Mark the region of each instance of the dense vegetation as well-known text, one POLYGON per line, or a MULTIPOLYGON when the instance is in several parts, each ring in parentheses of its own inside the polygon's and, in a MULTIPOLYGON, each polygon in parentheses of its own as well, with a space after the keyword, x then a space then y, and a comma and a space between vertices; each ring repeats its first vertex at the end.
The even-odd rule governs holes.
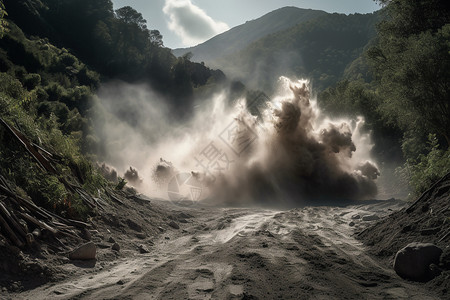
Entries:
POLYGON ((162 38, 158 31, 147 29, 143 16, 129 6, 113 11, 112 1, 106 0, 57 0, 4 0, 0 8, 0 116, 8 125, 17 128, 34 144, 52 153, 52 162, 57 170, 56 174, 50 174, 39 167, 19 141, 12 136, 5 126, 0 126, 0 174, 8 179, 21 195, 30 197, 40 205, 72 217, 86 217, 88 212, 77 194, 70 191, 66 183, 71 178, 82 184, 86 191, 97 194, 97 189, 106 183, 91 164, 88 159, 101 153, 101 140, 93 133, 91 116, 95 110, 98 117, 100 103, 95 95, 100 84, 109 80, 118 79, 130 82, 146 82, 167 100, 168 105, 173 107, 174 115, 183 119, 189 112, 196 89, 201 89, 204 94, 205 87, 213 87, 224 79, 223 73, 192 62, 186 57, 176 58, 162 43, 162 38))
POLYGON ((387 0, 380 2, 385 6, 382 11, 382 20, 377 26, 378 34, 375 40, 362 59, 372 72, 373 79, 361 77, 357 80, 346 80, 327 90, 318 97, 328 111, 350 114, 361 113, 368 118, 377 137, 376 143, 384 143, 380 138, 387 137, 395 143, 399 134, 402 152, 406 163, 397 171, 409 179, 416 194, 423 192, 431 183, 450 171, 450 42, 450 14, 446 1, 432 0, 421 1, 387 0))
POLYGON ((119 9, 114 12, 111 0, 4 0, 10 18, 28 35, 47 37, 58 47, 64 47, 71 50, 73 54, 103 76, 107 78, 116 78, 132 82, 143 81, 150 83, 154 89, 166 97, 173 106, 179 110, 188 109, 193 98, 194 87, 206 84, 208 80, 215 82, 223 79, 223 74, 219 71, 214 71, 200 64, 191 63, 185 57, 177 58, 171 54, 171 50, 163 46, 162 37, 158 30, 151 30, 147 28, 146 21, 139 12, 128 6, 119 9))

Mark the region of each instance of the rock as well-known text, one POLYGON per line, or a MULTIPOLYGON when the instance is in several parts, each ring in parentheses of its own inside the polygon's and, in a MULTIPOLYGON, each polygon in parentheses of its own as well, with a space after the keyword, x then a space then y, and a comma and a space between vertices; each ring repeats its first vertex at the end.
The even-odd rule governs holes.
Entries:
POLYGON ((139 245, 138 249, 141 254, 149 253, 149 249, 148 251, 143 245, 139 245))
POLYGON ((136 233, 135 236, 140 239, 145 239, 147 237, 145 233, 136 233))
POLYGON ((83 228, 81 234, 82 232, 82 237, 87 240, 90 241, 92 240, 92 236, 90 231, 85 228, 83 228))
POLYGON ((133 230, 140 232, 142 231, 142 226, 138 224, 132 220, 131 219, 127 219, 126 222, 129 227, 133 230))
POLYGON ((111 243, 115 243, 116 242, 114 238, 113 237, 109 237, 108 242, 111 243))
POLYGON ((116 242, 112 245, 111 249, 116 251, 120 251, 120 245, 116 242))
POLYGON ((35 238, 39 238, 41 235, 41 230, 38 228, 37 228, 33 230, 32 234, 33 234, 35 238))
POLYGON ((20 288, 20 286, 18 282, 13 282, 10 287, 11 290, 15 292, 18 292, 20 288))
POLYGON ((92 260, 96 258, 96 246, 93 242, 89 242, 87 243, 82 245, 75 249, 71 252, 69 254, 69 259, 74 260, 92 260))
POLYGON ((161 232, 164 232, 164 229, 163 228, 159 226, 159 227, 156 228, 161 232))
POLYGON ((352 220, 348 225, 351 227, 353 227, 355 224, 352 220))
POLYGON ((363 216, 362 219, 362 221, 373 221, 381 219, 376 215, 366 215, 368 216, 363 216))
POLYGON ((168 225, 173 228, 175 229, 179 229, 180 228, 178 224, 173 221, 171 221, 168 225))
POLYGON ((438 247, 430 243, 410 243, 405 247, 398 251, 394 260, 394 270, 399 276, 405 279, 409 279, 415 281, 426 281, 430 280, 436 276, 436 270, 432 271, 430 268, 430 264, 438 264, 441 255, 443 251, 438 247))
POLYGON ((355 215, 354 215, 350 218, 354 220, 357 219, 361 219, 361 216, 357 214, 355 215))

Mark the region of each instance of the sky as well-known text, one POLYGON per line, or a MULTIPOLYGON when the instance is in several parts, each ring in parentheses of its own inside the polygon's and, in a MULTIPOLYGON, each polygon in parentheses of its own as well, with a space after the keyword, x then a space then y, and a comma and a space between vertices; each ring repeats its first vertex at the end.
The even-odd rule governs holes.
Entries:
POLYGON ((259 18, 265 14, 282 7, 291 6, 302 8, 322 10, 332 13, 336 12, 348 14, 357 13, 370 13, 379 9, 379 5, 373 0, 221 0, 112 0, 115 10, 124 6, 131 6, 141 13, 146 20, 148 29, 158 29, 163 37, 164 46, 171 48, 183 48, 197 45, 220 33, 251 20, 259 18))

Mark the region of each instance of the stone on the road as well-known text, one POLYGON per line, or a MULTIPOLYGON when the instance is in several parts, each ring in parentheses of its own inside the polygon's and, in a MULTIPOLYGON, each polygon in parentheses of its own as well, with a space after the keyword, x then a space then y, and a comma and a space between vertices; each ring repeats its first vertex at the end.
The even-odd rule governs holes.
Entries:
POLYGON ((431 243, 416 243, 411 243, 397 252, 394 262, 394 269, 399 276, 405 279, 409 279, 415 281, 426 281, 431 279, 437 274, 430 269, 430 264, 439 264, 439 260, 443 250, 431 243))
POLYGON ((116 242, 112 245, 111 249, 116 251, 120 251, 120 245, 116 242))
POLYGON ((71 252, 69 254, 69 259, 74 260, 91 260, 95 259, 96 255, 96 246, 93 242, 89 242, 87 243, 82 245, 75 249, 71 252))
POLYGON ((173 228, 175 229, 179 229, 180 228, 178 224, 173 221, 171 221, 168 225, 173 228))

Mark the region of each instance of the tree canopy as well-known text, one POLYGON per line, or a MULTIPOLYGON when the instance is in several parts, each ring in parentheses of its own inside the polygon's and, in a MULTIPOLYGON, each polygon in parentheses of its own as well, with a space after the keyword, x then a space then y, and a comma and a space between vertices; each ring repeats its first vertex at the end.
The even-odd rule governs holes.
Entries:
POLYGON ((417 1, 391 0, 393 1, 381 1, 387 5, 384 12, 386 18, 378 25, 378 43, 368 52, 383 99, 382 108, 385 114, 396 120, 403 129, 436 134, 450 147, 450 18, 450 14, 446 2, 437 0, 417 1))
POLYGON ((383 4, 380 21, 377 26, 377 35, 364 55, 356 61, 360 64, 366 64, 372 76, 353 76, 350 80, 342 81, 319 95, 320 102, 328 111, 349 114, 361 113, 367 118, 368 124, 374 133, 375 143, 374 151, 377 156, 385 158, 401 146, 405 163, 399 172, 410 180, 415 195, 420 194, 433 182, 450 171, 450 30, 450 14, 446 1, 436 0, 411 1, 405 0, 383 0, 378 2, 383 4))

